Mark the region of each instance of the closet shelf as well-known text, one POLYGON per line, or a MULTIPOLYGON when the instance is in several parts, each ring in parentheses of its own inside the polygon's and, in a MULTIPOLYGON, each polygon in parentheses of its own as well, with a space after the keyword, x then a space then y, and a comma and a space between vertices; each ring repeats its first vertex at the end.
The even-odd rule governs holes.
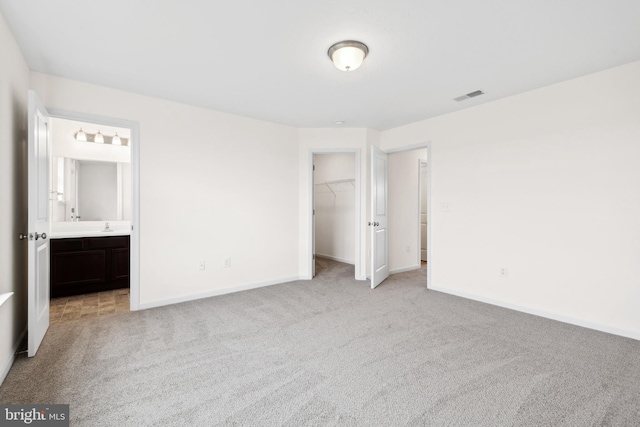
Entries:
POLYGON ((319 183, 315 183, 316 186, 326 186, 333 195, 335 202, 336 195, 335 191, 332 189, 331 185, 350 183, 355 189, 355 179, 343 179, 341 180, 337 180, 327 181, 319 183))

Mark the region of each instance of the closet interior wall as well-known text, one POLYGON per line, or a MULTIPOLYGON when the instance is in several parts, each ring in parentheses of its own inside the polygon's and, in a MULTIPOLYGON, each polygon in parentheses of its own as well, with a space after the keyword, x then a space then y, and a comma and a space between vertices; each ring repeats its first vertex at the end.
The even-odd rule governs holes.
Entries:
POLYGON ((315 241, 315 252, 316 256, 324 257, 351 264, 355 264, 355 219, 355 155, 351 153, 333 153, 329 154, 314 154, 314 161, 315 168, 314 175, 315 241))

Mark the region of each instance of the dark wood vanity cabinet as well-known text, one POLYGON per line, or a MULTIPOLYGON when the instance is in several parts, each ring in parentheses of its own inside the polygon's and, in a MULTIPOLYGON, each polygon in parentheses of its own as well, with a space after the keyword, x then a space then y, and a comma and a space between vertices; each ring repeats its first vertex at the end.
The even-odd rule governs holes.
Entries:
POLYGON ((51 270, 50 285, 52 298, 123 288, 128 288, 130 284, 129 277, 129 252, 130 236, 111 236, 107 237, 94 237, 51 239, 51 270))

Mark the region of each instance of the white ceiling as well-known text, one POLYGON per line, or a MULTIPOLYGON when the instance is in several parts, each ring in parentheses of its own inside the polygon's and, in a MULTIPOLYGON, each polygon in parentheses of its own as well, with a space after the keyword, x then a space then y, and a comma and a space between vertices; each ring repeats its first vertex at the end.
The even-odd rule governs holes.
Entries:
POLYGON ((383 130, 497 99, 640 59, 640 0, 331 0, 317 1, 295 0, 245 1, 185 0, 116 0, 102 1, 70 0, 0 0, 0 7, 32 70, 297 127, 335 127, 335 120, 344 120, 344 127, 364 127, 383 130), (343 39, 355 39, 367 44, 371 52, 360 69, 349 73, 336 70, 325 53, 332 44, 343 39), (487 94, 458 104, 452 98, 479 89, 487 94))

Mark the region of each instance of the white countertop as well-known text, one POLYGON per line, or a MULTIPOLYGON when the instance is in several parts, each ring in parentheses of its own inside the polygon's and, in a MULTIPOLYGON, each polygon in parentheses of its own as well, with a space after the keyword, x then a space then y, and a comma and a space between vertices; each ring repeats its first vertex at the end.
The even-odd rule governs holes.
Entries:
POLYGON ((89 237, 100 237, 119 236, 130 235, 130 230, 115 230, 107 232, 99 231, 74 230, 72 231, 52 231, 50 235, 50 239, 76 238, 89 237))
POLYGON ((56 239, 71 238, 94 237, 122 236, 131 234, 131 225, 130 221, 76 221, 74 222, 52 222, 50 230, 50 239, 56 239), (111 231, 102 231, 108 223, 111 231))

